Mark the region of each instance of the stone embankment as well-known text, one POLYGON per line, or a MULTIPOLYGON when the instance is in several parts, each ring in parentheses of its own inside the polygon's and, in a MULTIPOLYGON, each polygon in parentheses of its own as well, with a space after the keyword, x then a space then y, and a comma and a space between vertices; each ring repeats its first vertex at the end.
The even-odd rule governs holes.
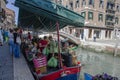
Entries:
MULTIPOLYGON (((81 41, 80 46, 85 49, 91 50, 97 52, 107 53, 112 54, 114 55, 115 51, 115 47, 116 49, 115 45, 106 43, 94 42, 90 41, 92 42, 88 41, 81 41)), ((115 55, 118 54, 116 55, 120 55, 120 45, 118 46, 117 47, 116 51, 117 51, 115 55)))

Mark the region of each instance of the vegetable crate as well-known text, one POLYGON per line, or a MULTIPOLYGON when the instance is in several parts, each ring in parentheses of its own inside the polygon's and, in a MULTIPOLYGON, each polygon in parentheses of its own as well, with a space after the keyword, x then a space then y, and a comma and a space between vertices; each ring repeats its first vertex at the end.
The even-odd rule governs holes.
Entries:
POLYGON ((38 73, 46 73, 47 72, 47 68, 46 67, 47 63, 46 56, 44 56, 37 58, 33 59, 34 67, 35 67, 35 71, 38 73))

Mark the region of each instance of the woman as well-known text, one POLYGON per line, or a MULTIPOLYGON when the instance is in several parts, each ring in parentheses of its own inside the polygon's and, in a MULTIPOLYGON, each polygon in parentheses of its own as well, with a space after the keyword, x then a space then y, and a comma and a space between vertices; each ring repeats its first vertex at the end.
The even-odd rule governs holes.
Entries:
POLYGON ((17 58, 21 57, 20 56, 20 49, 21 41, 19 33, 19 30, 17 28, 13 34, 14 36, 14 56, 17 58))
POLYGON ((14 41, 13 38, 13 30, 11 28, 10 31, 8 35, 9 39, 9 43, 10 53, 12 56, 13 52, 14 41))

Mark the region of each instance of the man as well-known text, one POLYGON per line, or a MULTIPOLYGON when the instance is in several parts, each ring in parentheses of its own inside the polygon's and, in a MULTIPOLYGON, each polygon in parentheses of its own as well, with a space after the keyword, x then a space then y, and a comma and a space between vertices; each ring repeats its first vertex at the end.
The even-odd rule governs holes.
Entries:
POLYGON ((96 41, 96 32, 93 36, 94 40, 95 43, 96 41))

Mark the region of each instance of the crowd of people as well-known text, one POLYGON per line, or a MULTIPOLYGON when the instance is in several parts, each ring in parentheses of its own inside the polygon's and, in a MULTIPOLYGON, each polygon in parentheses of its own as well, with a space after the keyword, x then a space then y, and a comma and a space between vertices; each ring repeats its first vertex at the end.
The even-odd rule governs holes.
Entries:
POLYGON ((21 38, 22 40, 21 35, 21 29, 17 28, 13 29, 2 29, 1 27, 0 32, 0 46, 4 46, 2 45, 8 44, 9 46, 9 50, 11 51, 9 51, 11 55, 13 55, 17 58, 21 57, 20 56, 20 52, 21 38))
POLYGON ((38 71, 42 68, 42 72, 41 73, 47 72, 45 71, 47 70, 43 70, 46 69, 48 67, 52 67, 54 68, 59 67, 60 60, 59 59, 59 55, 58 53, 60 52, 62 56, 63 57, 65 57, 63 58, 67 60, 64 60, 62 65, 70 66, 75 65, 77 65, 77 61, 74 50, 75 48, 73 44, 69 44, 69 42, 67 41, 62 41, 60 42, 59 51, 58 50, 58 41, 51 36, 52 35, 48 36, 41 37, 30 35, 32 34, 28 32, 27 38, 24 37, 23 40, 24 44, 23 42, 21 46, 22 48, 22 52, 24 55, 28 62, 29 63, 35 68, 36 72, 40 72, 38 71), (36 69, 35 65, 39 66, 36 69), (40 67, 41 65, 42 67, 40 67), (69 59, 70 58, 72 59, 69 59), (69 60, 71 61, 68 61, 69 60), (43 68, 44 66, 44 69, 43 68))

